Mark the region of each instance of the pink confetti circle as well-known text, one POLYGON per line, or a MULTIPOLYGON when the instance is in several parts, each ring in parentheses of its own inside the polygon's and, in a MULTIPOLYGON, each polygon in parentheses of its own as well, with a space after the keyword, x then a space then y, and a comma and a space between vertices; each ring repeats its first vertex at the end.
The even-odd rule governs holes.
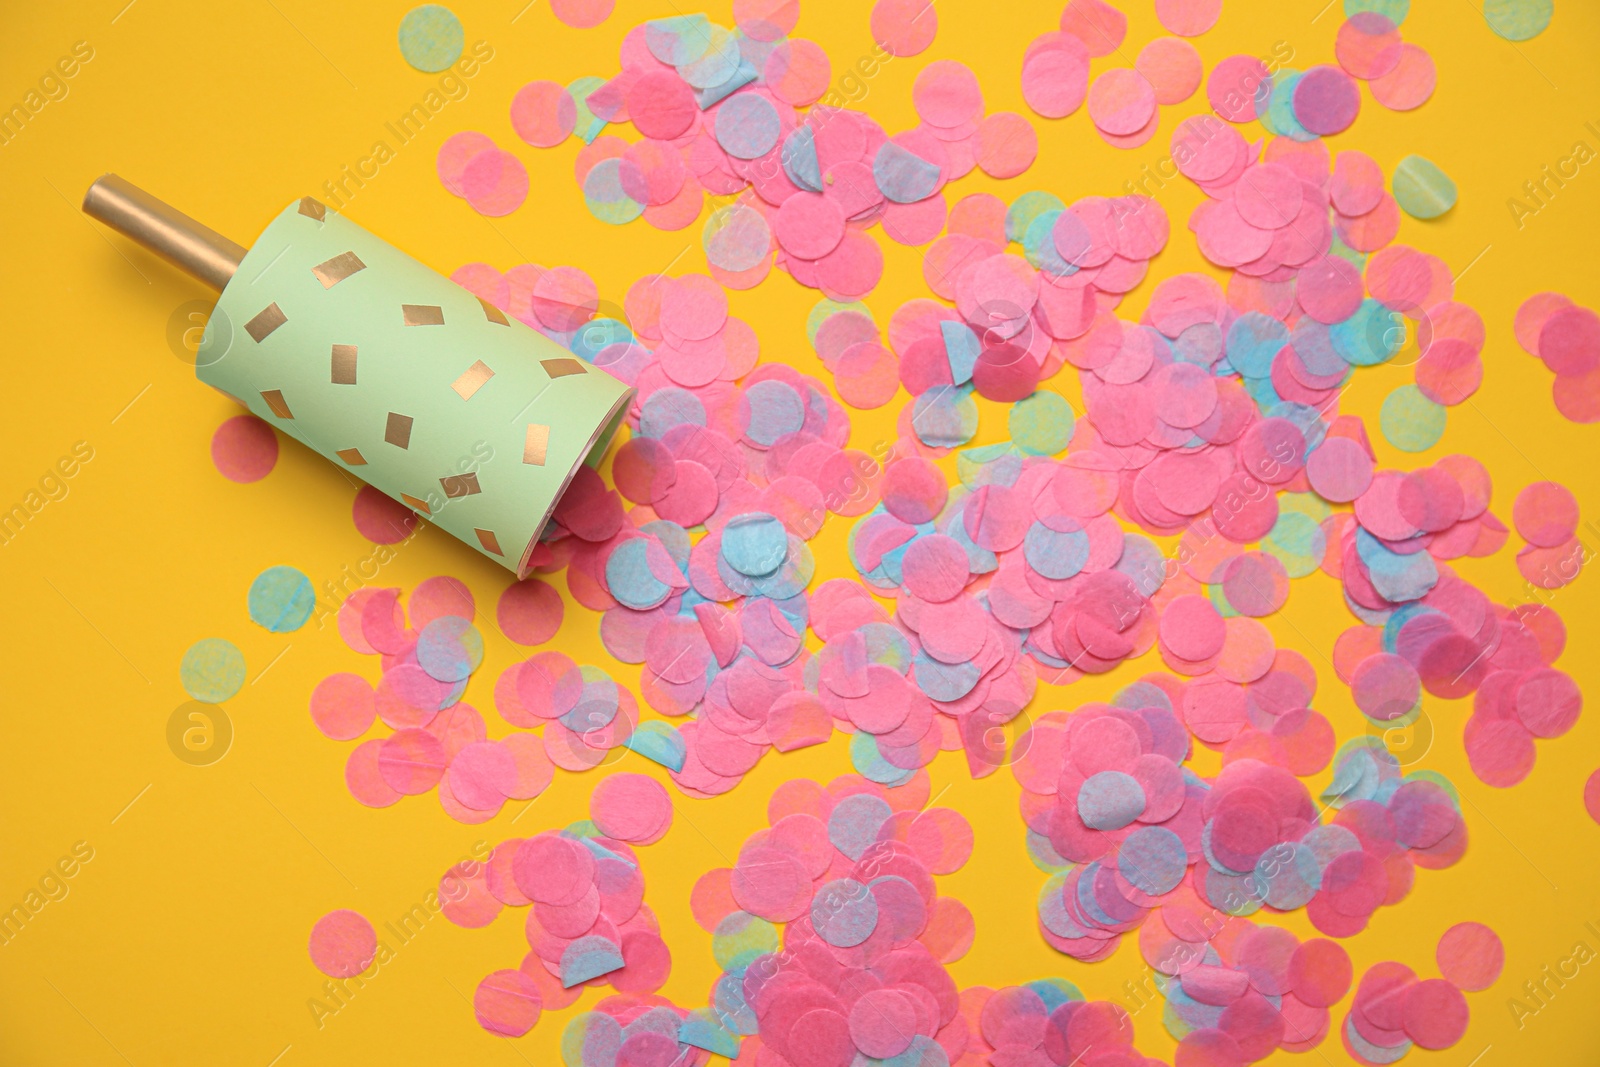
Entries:
POLYGON ((377 941, 375 932, 370 922, 358 912, 346 908, 327 913, 316 922, 310 935, 309 952, 313 964, 325 974, 333 978, 344 979, 353 977, 370 968, 376 955, 377 941))
POLYGON ((1156 14, 1163 27, 1169 31, 1182 37, 1194 37, 1205 33, 1215 25, 1221 15, 1223 4, 1222 0, 1156 0, 1156 14))
POLYGON ((510 111, 511 123, 518 136, 531 145, 542 148, 554 147, 564 142, 574 129, 577 117, 576 104, 565 86, 549 81, 533 81, 522 87, 513 98, 510 111))
POLYGON ((246 414, 228 419, 219 426, 211 441, 211 455, 218 472, 231 481, 238 483, 251 483, 264 478, 275 466, 279 451, 276 433, 269 424, 255 416, 246 414))
POLYGON ((1498 936, 1489 926, 1471 921, 1454 924, 1441 937, 1436 948, 1436 961, 1442 976, 1457 987, 1469 991, 1481 991, 1493 985, 1500 975, 1504 964, 1504 948, 1498 936))
POLYGON ((556 18, 568 26, 579 28, 591 28, 601 25, 611 14, 615 5, 615 0, 551 0, 551 9, 556 18))
POLYGON ((924 51, 932 44, 938 28, 937 14, 932 0, 877 0, 873 7, 870 18, 872 37, 892 55, 903 58, 916 55, 924 51))
POLYGON ((339 673, 324 678, 313 691, 310 704, 311 715, 318 728, 328 737, 335 740, 352 740, 359 737, 370 728, 376 717, 373 688, 363 677, 349 673, 339 673))
POLYGON ((496 606, 496 620, 503 633, 518 644, 529 646, 542 644, 552 639, 560 629, 564 615, 564 602, 554 588, 536 578, 530 578, 511 585, 501 594, 496 606))
POLYGON ((505 1037, 519 1037, 529 1032, 539 1020, 543 1007, 543 999, 539 987, 531 977, 519 970, 504 969, 493 972, 482 980, 474 993, 473 1006, 478 1024, 491 1033, 505 1037))
POLYGON ((363 486, 356 494, 353 506, 353 518, 357 531, 369 541, 375 544, 390 545, 400 543, 412 535, 417 523, 417 516, 409 509, 371 486, 363 486))

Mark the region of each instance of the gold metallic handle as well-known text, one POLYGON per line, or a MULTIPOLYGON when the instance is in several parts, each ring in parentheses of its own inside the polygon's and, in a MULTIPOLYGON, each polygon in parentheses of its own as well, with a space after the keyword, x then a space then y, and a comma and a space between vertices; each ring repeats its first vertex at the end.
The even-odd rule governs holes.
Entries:
POLYGON ((107 173, 94 182, 87 191, 82 206, 84 212, 130 238, 212 288, 222 290, 233 276, 246 252, 245 248, 175 209, 114 174, 107 173))

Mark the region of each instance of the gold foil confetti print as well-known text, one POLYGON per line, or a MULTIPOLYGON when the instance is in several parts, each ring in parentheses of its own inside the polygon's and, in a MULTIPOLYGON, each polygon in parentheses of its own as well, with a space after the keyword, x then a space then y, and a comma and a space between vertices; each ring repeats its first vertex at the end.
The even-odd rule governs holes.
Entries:
POLYGON ((498 308, 479 297, 479 301, 482 306, 486 316, 489 321, 505 326, 509 324, 503 312, 498 308))
POLYGON ((349 277, 365 269, 365 264, 352 250, 334 257, 312 268, 313 273, 326 289, 330 289, 335 285, 349 277))
POLYGON ((476 392, 494 376, 494 371, 479 359, 452 383, 452 389, 464 400, 470 400, 476 392))
POLYGON ((445 492, 446 497, 452 499, 475 495, 481 493, 476 472, 469 473, 441 478, 440 482, 445 492))
POLYGON ((341 385, 357 385, 357 345, 333 344, 331 348, 331 383, 341 385))
POLYGON ((549 425, 531 424, 527 427, 523 459, 524 464, 543 466, 546 460, 550 429, 549 425))
POLYGON ((540 360, 541 365, 547 374, 553 379, 570 375, 586 373, 582 362, 574 358, 556 358, 540 360))
POLYGON ((408 449, 413 425, 413 417, 390 412, 387 417, 385 433, 385 441, 402 449, 408 449))
POLYGON ((444 325, 444 320, 442 307, 435 305, 424 305, 402 304, 403 324, 408 327, 417 326, 444 325))
POLYGON ((281 419, 290 420, 293 416, 281 390, 270 390, 260 393, 263 399, 275 416, 281 419))
POLYGON ((261 343, 268 336, 287 321, 286 316, 276 303, 272 303, 247 322, 245 326, 246 331, 257 344, 261 343))

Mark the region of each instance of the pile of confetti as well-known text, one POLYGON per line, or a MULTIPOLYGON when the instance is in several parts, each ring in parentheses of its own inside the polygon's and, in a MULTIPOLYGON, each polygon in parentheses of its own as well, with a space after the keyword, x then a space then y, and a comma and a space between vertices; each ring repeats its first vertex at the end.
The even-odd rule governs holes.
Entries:
MULTIPOLYGON (((852 776, 782 784, 734 863, 701 876, 690 903, 722 971, 701 1008, 659 998, 673 959, 648 906, 637 854, 670 829, 675 801, 656 777, 614 772, 594 786, 588 822, 499 842, 486 862, 457 864, 440 883, 445 915, 470 928, 526 906, 527 958, 482 980, 473 1003, 485 1030, 516 1037, 593 985, 615 991, 567 1023, 561 1048, 568 1067, 702 1063, 712 1054, 777 1067, 1143 1064, 1126 1011, 1058 979, 960 991, 945 969, 974 943, 973 915, 935 882, 968 862, 974 831, 959 811, 929 806, 929 765, 958 751, 974 779, 1009 766, 1018 783, 1042 940, 1085 964, 1111 957, 1128 933, 1156 975, 1178 1066, 1240 1064, 1338 1039, 1358 1062, 1383 1063, 1459 1041, 1470 1017, 1464 995, 1496 980, 1504 953, 1492 929, 1462 922, 1439 939, 1437 979, 1382 961, 1356 979, 1342 940, 1464 854, 1469 837, 1455 785, 1431 770, 1403 768, 1376 735, 1418 721, 1426 699, 1473 699, 1461 741, 1475 776, 1497 789, 1516 785, 1581 714, 1582 693, 1560 668, 1566 628, 1549 603, 1495 605, 1450 562, 1495 556, 1517 534, 1516 570, 1539 591, 1566 587, 1587 560, 1576 499, 1556 482, 1523 486, 1503 523, 1483 464, 1459 454, 1407 471, 1379 467, 1366 423, 1338 407, 1357 370, 1406 361, 1411 374, 1384 399, 1376 430, 1400 452, 1425 453, 1482 383, 1485 326, 1439 257, 1396 243, 1402 215, 1436 219, 1457 202, 1449 175, 1417 155, 1384 170, 1359 149, 1332 153, 1322 139, 1358 127, 1363 91, 1391 111, 1420 108, 1437 88, 1432 58, 1401 35, 1407 0, 1346 0, 1329 62, 1292 70, 1293 53, 1226 57, 1208 71, 1192 43, 1222 17, 1221 0, 1157 0, 1164 36, 1142 44, 1132 68, 1091 66, 1122 51, 1128 20, 1105 0, 1076 0, 1018 56, 1028 116, 988 111, 977 75, 954 59, 921 66, 910 94, 919 124, 895 134, 830 95, 830 58, 795 31, 797 0, 739 0, 731 30, 691 13, 632 27, 613 75, 524 85, 509 107, 518 138, 546 151, 578 138, 574 174, 596 219, 676 230, 700 223, 708 273, 639 277, 617 308, 578 267, 464 265, 454 280, 638 391, 606 474, 580 470, 533 557, 538 575, 503 591, 493 621, 511 642, 534 649, 557 637, 566 612, 549 576, 598 619, 605 650, 639 672, 637 687, 546 647, 497 675, 492 702, 511 732, 496 740, 465 695, 485 656, 471 592, 454 577, 350 594, 337 613, 346 644, 381 661, 379 681, 334 673, 310 697, 316 728, 348 743, 348 790, 372 808, 432 791, 453 819, 478 824, 571 774, 638 755, 689 799, 729 793, 760 761, 847 734, 852 776), (1135 149, 1204 85, 1206 107, 1174 124, 1171 164, 1206 196, 1186 221, 1201 254, 1227 277, 1178 273, 1153 284, 1137 321, 1118 315, 1174 236, 1153 189, 1111 197, 1038 189, 947 198, 947 186, 978 168, 996 180, 1026 175, 1052 122, 1083 108, 1106 144, 1135 149), (1340 744, 1313 663, 1276 643, 1268 626, 1298 580, 1320 573, 1337 582, 1352 617, 1330 658, 1368 734, 1340 744), (728 292, 760 286, 774 266, 821 294, 804 327, 826 381, 763 358, 756 329, 730 312, 728 292), (884 272, 877 231, 919 249, 928 293, 878 319, 864 303, 884 272), (1040 709, 1037 693, 1154 653, 1162 664, 1103 703, 1040 709), (897 440, 871 453, 852 447, 851 410, 892 409, 897 440), (848 523, 848 577, 810 547, 831 517, 848 523), (1247 917, 1301 910, 1322 937, 1308 940, 1247 917), (1082 384, 1082 414, 1049 384, 1069 366, 1082 384), (1005 440, 973 447, 981 421, 1004 417, 1005 440), (1197 747, 1220 754, 1216 774, 1195 770, 1197 747), (731 200, 702 218, 706 193, 731 200), (1317 797, 1304 781, 1331 769, 1317 797)), ((1555 407, 1576 422, 1600 420, 1600 317, 1557 293, 1536 294, 1516 313, 1516 340, 1554 372, 1555 407)), ((523 206, 528 172, 517 154, 470 130, 448 138, 436 159, 444 188, 487 216, 523 206)), ((315 924, 310 958, 332 978, 362 973, 378 948, 370 923, 342 909, 315 924)), ((916 56, 935 40, 938 17, 922 0, 878 0, 869 19, 882 59, 916 56)), ((211 451, 224 478, 252 483, 274 469, 276 435, 248 416, 223 423, 211 451)), ((312 607, 304 575, 274 567, 250 590, 250 616, 272 631, 302 626, 312 607)), ((244 682, 243 656, 212 638, 191 648, 181 674, 195 700, 226 701, 244 682)), ((460 48, 460 23, 431 7, 402 24, 401 49, 422 70, 460 48)), ((365 488, 353 508, 357 529, 379 545, 414 535, 412 512, 365 488)), ((1549 0, 1485 0, 1487 27, 1524 41, 1549 24, 1549 0)), ((555 15, 571 26, 598 26, 611 2, 556 0, 555 15)), ((1584 799, 1600 822, 1600 771, 1584 799)))

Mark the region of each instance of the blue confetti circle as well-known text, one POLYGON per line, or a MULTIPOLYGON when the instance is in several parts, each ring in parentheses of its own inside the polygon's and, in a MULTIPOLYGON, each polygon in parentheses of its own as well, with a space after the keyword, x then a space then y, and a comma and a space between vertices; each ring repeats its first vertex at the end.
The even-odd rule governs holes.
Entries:
POLYGON ((252 621, 272 632, 280 633, 298 630, 309 619, 315 604, 314 590, 308 577, 293 567, 279 564, 264 571, 253 581, 248 594, 248 612, 252 621))

